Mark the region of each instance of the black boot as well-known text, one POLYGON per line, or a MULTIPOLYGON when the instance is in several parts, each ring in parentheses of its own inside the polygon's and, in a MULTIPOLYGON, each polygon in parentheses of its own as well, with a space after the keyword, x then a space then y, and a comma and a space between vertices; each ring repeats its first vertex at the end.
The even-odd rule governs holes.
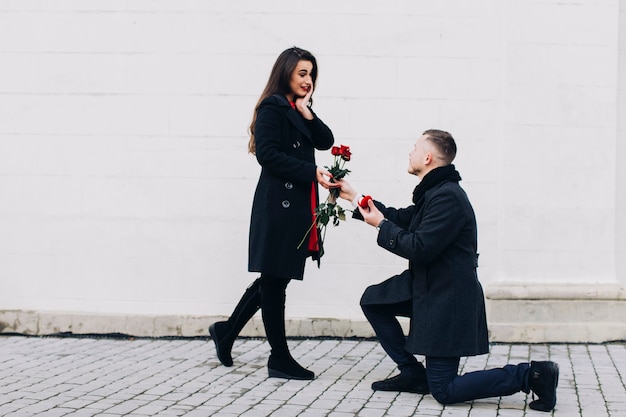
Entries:
POLYGON ((559 371, 559 367, 555 362, 547 361, 540 362, 532 361, 530 366, 529 375, 529 385, 533 393, 537 395, 538 399, 531 402, 529 406, 531 409, 545 412, 549 412, 553 410, 556 404, 556 391, 558 383, 559 371))
POLYGON ((268 360, 268 369, 269 377, 303 380, 310 380, 314 379, 314 373, 300 366, 292 357, 289 351, 286 339, 285 326, 285 290, 289 280, 283 280, 278 278, 264 277, 261 287, 261 305, 263 321, 268 341, 271 347, 271 354, 268 360))
POLYGON ((316 377, 313 372, 308 370, 297 363, 291 356, 289 352, 285 354, 279 355, 271 354, 268 360, 268 371, 269 377, 300 380, 312 380, 316 377))
POLYGON ((258 278, 248 287, 228 320, 214 323, 209 328, 209 332, 215 344, 218 358, 223 365, 229 367, 233 365, 231 354, 233 343, 244 326, 260 308, 260 286, 261 278, 258 278))

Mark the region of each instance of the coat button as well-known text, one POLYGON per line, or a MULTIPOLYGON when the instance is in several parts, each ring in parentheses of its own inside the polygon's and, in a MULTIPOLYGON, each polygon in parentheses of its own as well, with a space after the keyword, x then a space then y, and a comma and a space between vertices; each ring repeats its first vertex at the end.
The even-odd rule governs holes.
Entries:
POLYGON ((290 206, 290 202, 288 200, 284 200, 282 203, 282 207, 285 208, 289 208, 290 206))
POLYGON ((286 182, 284 185, 286 189, 291 190, 293 188, 293 184, 290 182, 286 182))
POLYGON ((294 144, 293 142, 293 148, 295 149, 300 147, 301 145, 302 144, 298 141, 297 140, 294 144))
POLYGON ((395 242, 392 238, 392 240, 389 240, 389 245, 390 247, 394 247, 395 246, 395 242))

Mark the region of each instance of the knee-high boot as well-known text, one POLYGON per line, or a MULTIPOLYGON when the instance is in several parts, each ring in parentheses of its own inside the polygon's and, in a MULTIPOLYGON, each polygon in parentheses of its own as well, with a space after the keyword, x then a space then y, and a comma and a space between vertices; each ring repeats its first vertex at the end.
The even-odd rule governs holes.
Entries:
POLYGON ((310 380, 314 379, 314 373, 300 366, 292 357, 289 351, 286 338, 285 325, 285 291, 289 280, 284 280, 276 278, 263 279, 261 286, 261 304, 262 316, 267 338, 271 348, 271 354, 268 360, 268 372, 270 377, 304 380, 310 380))
POLYGON ((231 354, 232 347, 235 340, 245 325, 260 308, 260 288, 261 278, 258 278, 248 287, 228 320, 214 323, 209 328, 209 332, 215 344, 218 358, 223 365, 229 367, 233 365, 231 354))

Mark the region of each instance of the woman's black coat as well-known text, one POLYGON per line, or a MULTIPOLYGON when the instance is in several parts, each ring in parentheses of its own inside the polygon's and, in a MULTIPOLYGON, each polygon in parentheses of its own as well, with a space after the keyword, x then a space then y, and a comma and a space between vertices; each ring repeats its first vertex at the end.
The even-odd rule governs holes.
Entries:
POLYGON ((379 284, 367 288, 361 300, 361 304, 386 304, 412 300, 412 314, 406 348, 410 352, 427 356, 454 357, 480 355, 488 352, 488 334, 483 291, 477 277, 477 230, 474 212, 465 192, 456 181, 446 181, 425 192, 424 203, 419 210, 413 205, 403 209, 388 208, 378 202, 375 203, 389 221, 382 223, 377 240, 380 247, 409 260, 408 270, 379 284))
MULTIPOLYGON (((303 279, 305 261, 309 254, 307 240, 297 249, 300 242, 312 225, 311 192, 313 185, 319 191, 316 176, 315 149, 325 150, 330 148, 335 141, 330 129, 316 116, 310 121, 303 118, 298 111, 294 110, 284 96, 274 95, 266 99, 258 106, 255 130, 256 157, 262 169, 255 193, 252 207, 249 242, 249 271, 282 278, 303 279)), ((316 228, 312 228, 311 233, 316 233, 316 228)))

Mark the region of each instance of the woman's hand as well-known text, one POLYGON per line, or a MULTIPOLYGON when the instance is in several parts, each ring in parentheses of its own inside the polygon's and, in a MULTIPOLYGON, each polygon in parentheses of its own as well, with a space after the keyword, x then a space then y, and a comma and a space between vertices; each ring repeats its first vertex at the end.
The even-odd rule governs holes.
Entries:
POLYGON ((313 92, 313 87, 311 84, 307 93, 304 97, 296 97, 295 101, 295 105, 297 110, 305 119, 309 120, 313 120, 314 117, 313 114, 309 108, 308 105, 313 92))
POLYGON ((336 188, 340 186, 338 183, 334 183, 329 180, 333 177, 332 176, 328 171, 323 168, 319 167, 316 167, 316 178, 318 183, 324 188, 328 189, 332 188, 336 188))

